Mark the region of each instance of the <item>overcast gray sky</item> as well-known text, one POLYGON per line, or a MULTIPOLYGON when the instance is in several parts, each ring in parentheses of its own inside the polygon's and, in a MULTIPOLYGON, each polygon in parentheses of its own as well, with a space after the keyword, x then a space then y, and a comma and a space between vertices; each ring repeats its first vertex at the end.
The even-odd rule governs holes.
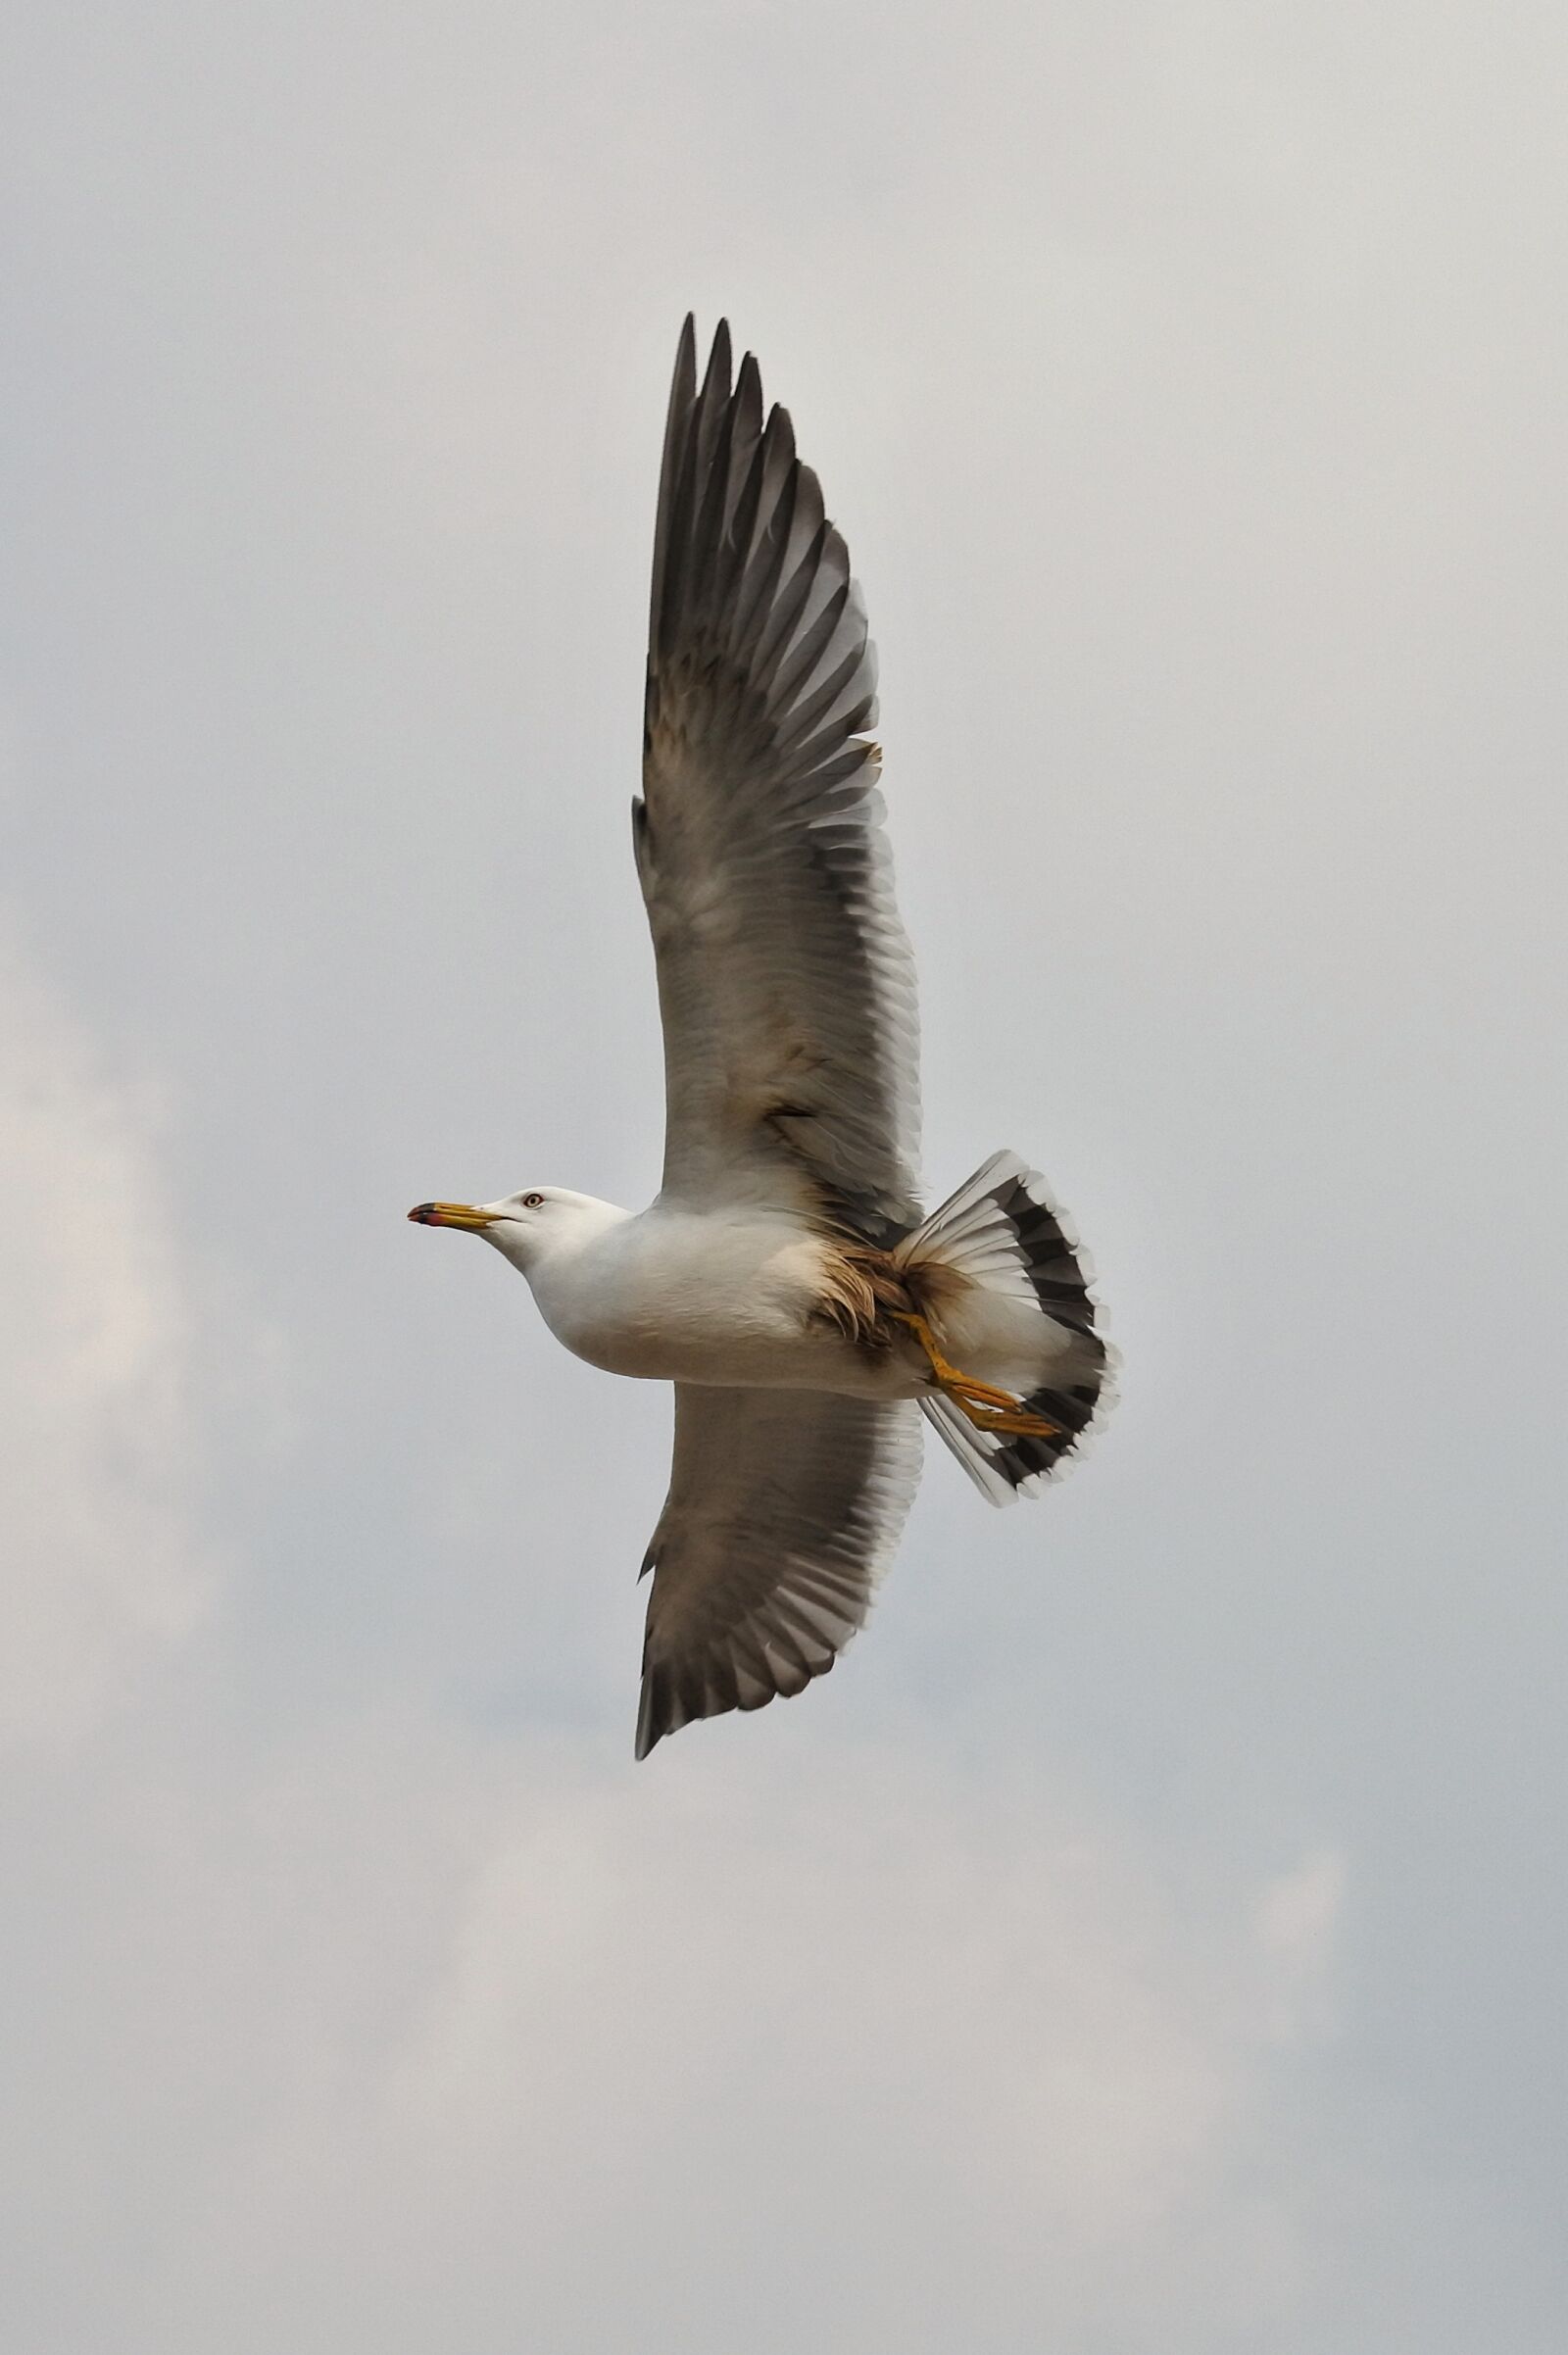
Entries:
POLYGON ((1563 1126, 1566 29, 1557 5, 60 5, 18 15, 0 80, 9 222, 0 1003, 0 1708, 5 1957, 0 2335, 27 2355, 292 2355, 1032 2354, 1554 2355, 1564 2339, 1563 1126), (936 1457, 869 1635, 801 1702, 693 1730, 632 1769, 641 1555, 664 1491, 668 1399, 564 1358, 494 1255, 403 1223, 410 1202, 554 1181, 640 1203, 657 1184, 662 1098, 649 952, 628 852, 653 494, 673 336, 688 306, 756 349, 850 540, 881 645, 888 802, 926 1016, 927 1172, 935 1194, 1004 1144, 1046 1168, 1088 1239, 1125 1361, 1124 1399, 1092 1459, 1042 1503, 996 1516, 936 1457))

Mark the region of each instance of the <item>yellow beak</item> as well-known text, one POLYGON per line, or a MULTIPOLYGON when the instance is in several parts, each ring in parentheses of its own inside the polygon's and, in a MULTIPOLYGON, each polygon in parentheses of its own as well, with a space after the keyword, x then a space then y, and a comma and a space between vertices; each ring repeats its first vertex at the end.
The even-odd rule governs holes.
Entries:
POLYGON ((495 1213, 462 1203, 432 1202, 416 1205, 408 1214, 409 1221, 479 1232, 494 1222, 495 1213))

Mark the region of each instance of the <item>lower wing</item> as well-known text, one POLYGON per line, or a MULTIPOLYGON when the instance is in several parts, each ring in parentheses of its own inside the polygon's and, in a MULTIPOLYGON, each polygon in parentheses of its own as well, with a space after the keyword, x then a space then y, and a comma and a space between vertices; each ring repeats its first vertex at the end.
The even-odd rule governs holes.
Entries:
POLYGON ((835 1657, 865 1619, 875 1585, 892 1558, 919 1476, 919 1417, 913 1404, 806 1392, 728 1389, 677 1385, 672 1484, 643 1568, 655 1571, 646 1630, 636 1755, 643 1758, 663 1736, 698 1718, 760 1707, 778 1694, 792 1695, 832 1667, 835 1657))

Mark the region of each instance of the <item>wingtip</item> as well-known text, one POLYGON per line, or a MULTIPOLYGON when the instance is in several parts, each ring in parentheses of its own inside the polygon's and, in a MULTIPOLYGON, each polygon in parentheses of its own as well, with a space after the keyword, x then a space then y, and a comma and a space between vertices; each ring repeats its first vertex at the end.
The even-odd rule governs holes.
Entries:
POLYGON ((734 397, 737 413, 748 441, 754 440, 760 435, 763 422, 763 398, 759 362, 749 350, 744 354, 736 376, 734 397))
POLYGON ((697 377, 697 346, 695 315, 688 311, 679 333, 673 369, 670 410, 672 422, 695 396, 697 377))
MULTIPOLYGON (((677 342, 677 360, 689 359, 695 368, 699 350, 699 339, 695 310, 689 310, 684 316, 677 342)), ((721 316, 715 323, 710 347, 710 370, 715 356, 722 353, 726 368, 731 365, 733 357, 733 337, 731 323, 726 316, 721 316)), ((757 366, 749 352, 744 356, 743 365, 757 366)))
POLYGON ((702 399, 705 410, 711 404, 716 410, 728 403, 730 397, 732 368, 732 350, 728 321, 721 319, 715 327, 703 379, 702 399))
POLYGON ((788 410, 775 401, 767 415, 764 436, 776 452, 776 463, 788 466, 796 462, 797 448, 792 418, 788 410))

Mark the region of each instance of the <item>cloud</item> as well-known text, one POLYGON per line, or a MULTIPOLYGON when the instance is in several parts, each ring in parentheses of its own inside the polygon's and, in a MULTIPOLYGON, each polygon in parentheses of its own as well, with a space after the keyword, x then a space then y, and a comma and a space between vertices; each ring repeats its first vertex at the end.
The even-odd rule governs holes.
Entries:
POLYGON ((16 946, 0 941, 0 1195, 8 1208, 0 1229, 0 1545, 10 1569, 0 1601, 0 1741, 65 1739, 89 1724, 141 1658, 188 1634, 212 1595, 214 1568, 197 1529, 192 1384, 195 1318, 190 1281, 172 1238, 150 1105, 132 1089, 104 1075, 90 1039, 16 946))
POLYGON ((28 1928, 48 1995, 77 2026, 72 2068, 24 2066, 15 2115, 32 2160, 22 2203, 30 2267, 58 2281, 66 2232, 100 2252, 34 2344, 273 2350, 414 2355, 436 2344, 734 2348, 764 2355, 813 2344, 926 2350, 1290 2342, 1304 2218, 1253 2164, 1262 2126, 1277 2148, 1289 2125, 1280 2087, 1313 2039, 1278 2021, 1302 1966, 1258 1930, 1272 1900, 1187 1891, 1132 1833, 991 1768, 945 1776, 913 1740, 804 1744, 794 1753, 710 1742, 665 1775, 607 1773, 567 1737, 485 1737, 414 1701, 285 1742, 270 1758, 156 1761, 156 1743, 136 1746, 70 1834, 74 1884, 91 1891, 92 1938, 48 1921, 28 1928), (1178 2307, 1203 2320, 1174 2341, 1165 2326, 1178 2307))
POLYGON ((1256 1939, 1275 1966, 1274 2033, 1287 2042, 1304 2028, 1326 2029, 1330 2022, 1321 2008, 1325 1988, 1330 1983, 1334 1947, 1345 1901, 1347 1864, 1340 1850, 1323 1846, 1308 1854, 1295 1869, 1268 1882, 1256 1897, 1253 1916, 1256 1939))

